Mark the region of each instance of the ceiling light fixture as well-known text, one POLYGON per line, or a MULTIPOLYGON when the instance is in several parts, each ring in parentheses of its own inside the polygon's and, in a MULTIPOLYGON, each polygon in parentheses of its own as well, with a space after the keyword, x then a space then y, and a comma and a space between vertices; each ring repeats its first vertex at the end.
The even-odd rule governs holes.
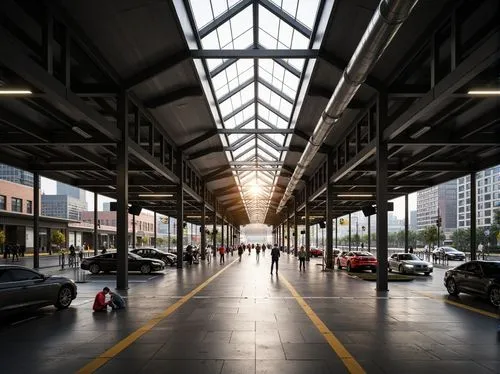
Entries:
POLYGON ((373 197, 373 194, 339 194, 336 196, 341 197, 373 197))
POLYGON ((92 136, 80 128, 76 126, 73 126, 72 129, 73 131, 81 136, 86 139, 88 139, 92 138, 92 136))
POLYGON ((0 89, 0 95, 31 95, 33 91, 29 90, 25 90, 7 89, 0 89))
POLYGON ((495 89, 491 90, 469 90, 468 93, 470 95, 500 95, 500 89, 495 89))
POLYGON ((140 194, 137 196, 142 197, 173 197, 173 194, 159 194, 151 193, 149 194, 140 194))

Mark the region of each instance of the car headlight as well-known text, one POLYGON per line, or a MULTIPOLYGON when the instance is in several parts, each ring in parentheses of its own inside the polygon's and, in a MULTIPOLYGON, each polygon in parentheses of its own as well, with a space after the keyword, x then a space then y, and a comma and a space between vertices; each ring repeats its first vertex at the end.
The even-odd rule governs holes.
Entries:
POLYGON ((432 264, 428 264, 429 269, 430 268, 433 268, 433 265, 432 264))
POLYGON ((414 266, 410 264, 405 264, 404 266, 409 268, 413 268, 414 266))

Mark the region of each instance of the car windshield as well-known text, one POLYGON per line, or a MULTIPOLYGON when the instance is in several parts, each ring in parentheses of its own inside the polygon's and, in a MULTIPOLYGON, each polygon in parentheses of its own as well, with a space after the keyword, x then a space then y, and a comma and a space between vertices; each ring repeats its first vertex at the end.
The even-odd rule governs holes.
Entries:
POLYGON ((455 248, 449 247, 443 247, 443 250, 446 252, 458 252, 455 248))
POLYGON ((373 255, 371 253, 367 252, 354 252, 354 255, 359 256, 368 256, 373 257, 373 255))
POLYGON ((420 258, 414 254, 403 254, 399 256, 400 261, 401 260, 408 260, 406 261, 415 260, 420 260, 420 258))
POLYGON ((483 262, 485 263, 481 263, 481 265, 486 276, 500 276, 500 262, 483 262))

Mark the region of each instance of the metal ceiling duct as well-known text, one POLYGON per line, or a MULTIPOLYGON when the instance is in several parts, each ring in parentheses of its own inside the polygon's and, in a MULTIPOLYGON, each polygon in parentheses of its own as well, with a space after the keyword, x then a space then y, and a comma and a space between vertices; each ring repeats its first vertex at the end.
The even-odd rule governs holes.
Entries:
POLYGON ((328 103, 317 124, 295 169, 277 210, 277 214, 284 208, 304 173, 335 124, 339 119, 355 94, 383 53, 400 27, 407 18, 418 0, 382 0, 376 10, 365 32, 328 103))

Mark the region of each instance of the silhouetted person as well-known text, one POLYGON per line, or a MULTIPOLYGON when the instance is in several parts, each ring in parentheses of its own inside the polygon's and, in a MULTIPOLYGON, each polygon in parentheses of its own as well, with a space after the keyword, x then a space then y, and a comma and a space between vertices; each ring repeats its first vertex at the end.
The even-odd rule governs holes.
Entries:
POLYGON ((305 268, 306 252, 304 246, 301 246, 299 252, 298 250, 299 266, 299 271, 304 270, 305 272, 305 268))
POLYGON ((271 276, 273 273, 273 269, 275 263, 276 265, 276 274, 278 274, 278 266, 280 255, 280 251, 277 244, 275 244, 271 251, 272 262, 271 267, 271 276))
POLYGON ((409 253, 413 254, 414 252, 413 248, 414 247, 410 246, 409 251, 409 253))

